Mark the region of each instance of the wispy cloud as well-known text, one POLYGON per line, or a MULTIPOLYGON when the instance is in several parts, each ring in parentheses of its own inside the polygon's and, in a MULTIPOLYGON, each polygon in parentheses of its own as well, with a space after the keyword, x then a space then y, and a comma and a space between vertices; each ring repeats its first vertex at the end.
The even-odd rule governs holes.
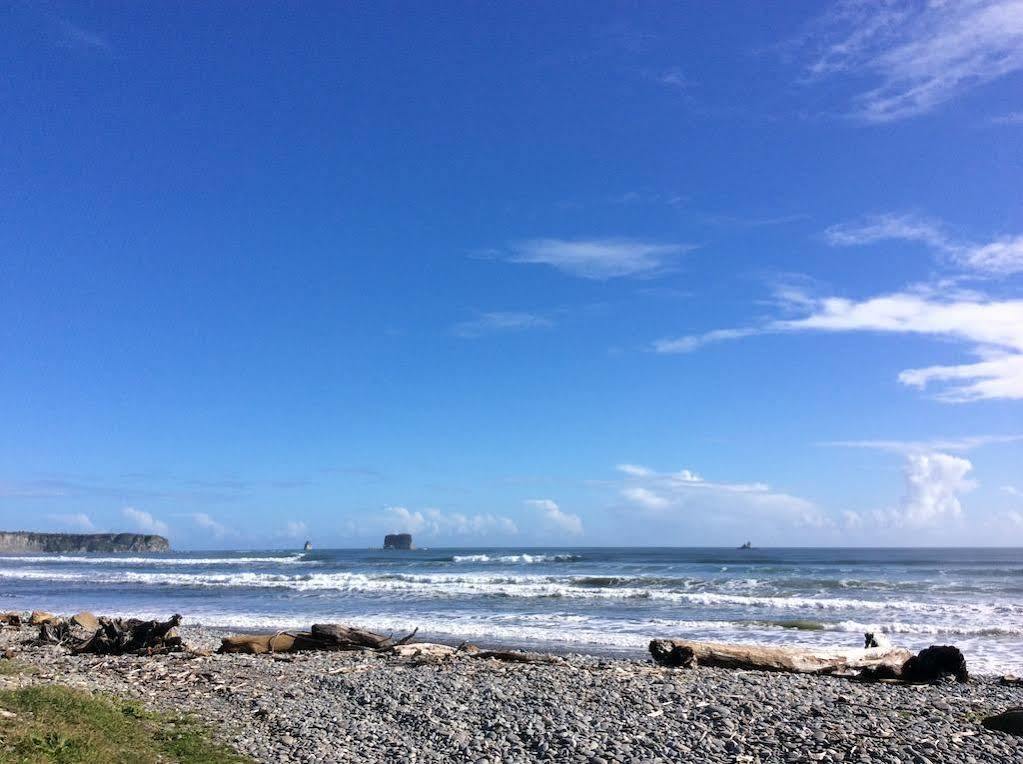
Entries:
POLYGON ((535 313, 498 311, 482 313, 478 318, 458 323, 452 327, 452 333, 459 337, 470 339, 496 333, 504 333, 531 329, 552 327, 554 323, 551 319, 535 313))
POLYGON ((989 119, 989 123, 997 125, 1023 125, 1023 111, 1011 112, 1006 114, 994 116, 989 119))
POLYGON ((126 518, 135 530, 146 533, 167 534, 169 529, 167 524, 157 519, 150 513, 131 507, 124 507, 121 514, 126 518))
POLYGON ((1000 300, 973 292, 938 295, 925 289, 888 294, 861 300, 833 297, 816 299, 798 291, 789 290, 793 308, 804 313, 801 317, 774 320, 755 327, 724 329, 654 342, 651 349, 660 353, 686 353, 709 343, 771 333, 812 332, 866 332, 928 336, 970 343, 973 355, 981 359, 975 363, 908 369, 899 374, 899 381, 908 386, 924 388, 934 383, 947 383, 936 397, 947 402, 961 402, 985 399, 1023 399, 1023 300, 1000 300))
POLYGON ((212 534, 215 538, 220 539, 231 536, 237 535, 237 532, 212 518, 209 514, 199 512, 191 515, 193 521, 196 526, 206 532, 212 534))
POLYGON ((401 506, 392 506, 384 509, 384 513, 390 528, 397 531, 424 535, 428 537, 461 536, 513 535, 518 533, 518 527, 510 518, 488 513, 467 514, 456 512, 444 512, 435 508, 413 511, 401 506))
POLYGON ((686 90, 692 86, 692 82, 684 73, 680 67, 671 67, 651 74, 651 77, 660 84, 668 87, 682 90, 686 90))
POLYGON ((660 243, 630 239, 582 239, 570 240, 549 238, 524 241, 515 246, 509 260, 516 263, 539 264, 550 266, 570 275, 593 280, 605 280, 614 278, 652 276, 670 270, 678 256, 696 248, 692 245, 660 243))
POLYGON ((77 25, 65 19, 57 19, 57 24, 61 34, 60 43, 64 47, 82 50, 88 50, 104 52, 110 52, 110 44, 104 36, 77 25))
POLYGON ((841 76, 873 82, 872 86, 854 96, 850 114, 868 123, 883 123, 925 114, 976 87, 1023 69, 1023 0, 965 0, 926 2, 907 0, 880 3, 861 0, 842 0, 813 22, 803 40, 811 56, 806 68, 810 81, 841 76))
POLYGON ((873 449, 901 454, 941 451, 964 452, 990 445, 1023 442, 1023 435, 981 435, 956 438, 941 438, 924 441, 892 440, 859 440, 831 441, 820 444, 826 446, 873 449))
POLYGON ((833 226, 825 231, 825 237, 830 244, 837 246, 862 246, 884 241, 898 240, 918 242, 946 258, 955 265, 977 272, 1002 276, 1023 272, 1023 235, 1004 235, 986 242, 971 242, 955 237, 944 223, 910 214, 882 214, 868 217, 862 220, 833 226))
POLYGON ((579 535, 583 533, 583 524, 579 515, 563 512, 555 501, 548 499, 533 499, 525 501, 526 505, 542 512, 545 523, 552 529, 574 535, 579 535))
POLYGON ((634 464, 620 464, 616 469, 625 476, 618 486, 619 496, 626 502, 626 506, 661 516, 673 513, 711 513, 717 516, 736 518, 765 515, 795 526, 828 527, 832 522, 813 503, 803 498, 774 490, 766 483, 735 483, 710 481, 694 471, 687 469, 665 473, 634 464))
POLYGON ((95 530, 95 526, 89 516, 84 513, 73 513, 69 514, 56 514, 48 515, 47 518, 59 526, 89 532, 95 530))

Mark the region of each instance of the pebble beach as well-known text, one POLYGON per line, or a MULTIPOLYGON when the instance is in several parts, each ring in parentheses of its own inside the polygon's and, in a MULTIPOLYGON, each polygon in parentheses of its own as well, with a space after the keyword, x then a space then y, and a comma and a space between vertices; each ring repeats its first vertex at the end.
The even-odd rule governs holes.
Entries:
MULTIPOLYGON (((836 762, 1023 762, 1023 738, 983 729, 981 718, 1023 704, 1023 687, 1002 686, 995 676, 978 676, 966 684, 905 685, 860 683, 838 678, 705 668, 670 669, 645 660, 566 654, 549 663, 523 664, 458 657, 442 661, 415 660, 370 652, 303 653, 284 655, 199 655, 176 653, 156 657, 71 655, 60 647, 31 645, 37 629, 26 627, 0 630, 0 644, 7 658, 30 669, 0 676, 3 686, 53 682, 140 700, 154 709, 186 712, 212 724, 218 737, 258 762, 503 762, 558 761, 597 764, 604 762, 836 762)), ((198 627, 181 628, 186 644, 200 651, 216 649, 223 631, 198 627)))

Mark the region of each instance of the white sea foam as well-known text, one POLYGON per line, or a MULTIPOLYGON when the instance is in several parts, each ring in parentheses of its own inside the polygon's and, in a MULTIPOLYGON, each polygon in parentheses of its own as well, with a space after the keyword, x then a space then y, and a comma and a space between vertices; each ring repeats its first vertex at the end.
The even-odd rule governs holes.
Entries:
POLYGON ((492 563, 515 564, 530 564, 550 562, 574 562, 583 559, 580 555, 567 553, 557 554, 524 554, 502 555, 474 554, 470 555, 454 555, 451 560, 456 563, 492 563))
POLYGON ((320 564, 315 561, 305 560, 303 553, 284 556, 233 557, 208 557, 200 558, 178 557, 103 557, 60 555, 34 556, 10 555, 0 556, 0 562, 13 562, 39 565, 46 564, 134 566, 224 566, 274 564, 290 565, 295 564, 320 564))

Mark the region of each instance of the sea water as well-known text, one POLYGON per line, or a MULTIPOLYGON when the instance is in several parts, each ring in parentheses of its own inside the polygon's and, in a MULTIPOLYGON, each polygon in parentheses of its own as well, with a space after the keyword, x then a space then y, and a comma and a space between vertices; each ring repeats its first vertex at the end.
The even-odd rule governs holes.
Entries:
POLYGON ((606 654, 642 655, 651 637, 675 637, 738 642, 860 647, 864 631, 880 631, 914 651, 932 644, 956 644, 964 650, 973 673, 1023 672, 1023 549, 896 549, 470 548, 464 549, 201 552, 148 555, 0 555, 0 610, 90 611, 104 614, 161 617, 181 612, 187 623, 255 629, 307 627, 314 622, 351 622, 374 630, 404 632, 419 626, 421 637, 606 654))

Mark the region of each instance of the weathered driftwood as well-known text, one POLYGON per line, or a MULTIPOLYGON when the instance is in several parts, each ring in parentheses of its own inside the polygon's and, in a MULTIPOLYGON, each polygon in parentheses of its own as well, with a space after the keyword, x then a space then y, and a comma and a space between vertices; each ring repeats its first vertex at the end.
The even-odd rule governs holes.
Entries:
POLYGON ((9 626, 17 628, 21 626, 22 622, 21 615, 18 613, 10 612, 6 613, 0 614, 0 626, 9 626))
POLYGON ((60 620, 57 616, 51 613, 43 611, 34 611, 30 614, 29 621, 30 626, 38 626, 48 622, 60 620))
POLYGON ((109 618, 99 617, 85 611, 66 620, 54 618, 45 620, 40 624, 39 642, 62 644, 75 653, 89 653, 107 655, 138 654, 152 654, 183 650, 183 643, 176 630, 181 621, 181 615, 175 615, 166 621, 109 618))
POLYGON ((682 640, 653 640, 648 647, 656 663, 683 668, 699 665, 725 668, 814 674, 837 674, 875 681, 889 679, 916 683, 931 682, 950 675, 965 683, 969 676, 964 658, 960 650, 952 646, 932 646, 915 655, 903 648, 893 647, 884 640, 878 640, 868 633, 866 643, 871 646, 860 649, 811 649, 791 647, 746 645, 682 640))
POLYGON ((913 655, 908 650, 890 647, 851 649, 810 650, 804 648, 746 645, 684 640, 653 640, 648 647, 654 660, 663 665, 686 667, 694 664, 725 668, 819 674, 859 670, 869 667, 890 666, 900 668, 913 655))
POLYGON ((223 637, 219 653, 247 653, 254 654, 314 651, 386 650, 411 642, 418 630, 399 639, 339 624, 314 624, 310 632, 279 632, 275 634, 252 634, 223 637))
POLYGON ((1013 708, 999 714, 983 719, 981 723, 985 728, 1010 734, 1023 736, 1023 708, 1013 708))

